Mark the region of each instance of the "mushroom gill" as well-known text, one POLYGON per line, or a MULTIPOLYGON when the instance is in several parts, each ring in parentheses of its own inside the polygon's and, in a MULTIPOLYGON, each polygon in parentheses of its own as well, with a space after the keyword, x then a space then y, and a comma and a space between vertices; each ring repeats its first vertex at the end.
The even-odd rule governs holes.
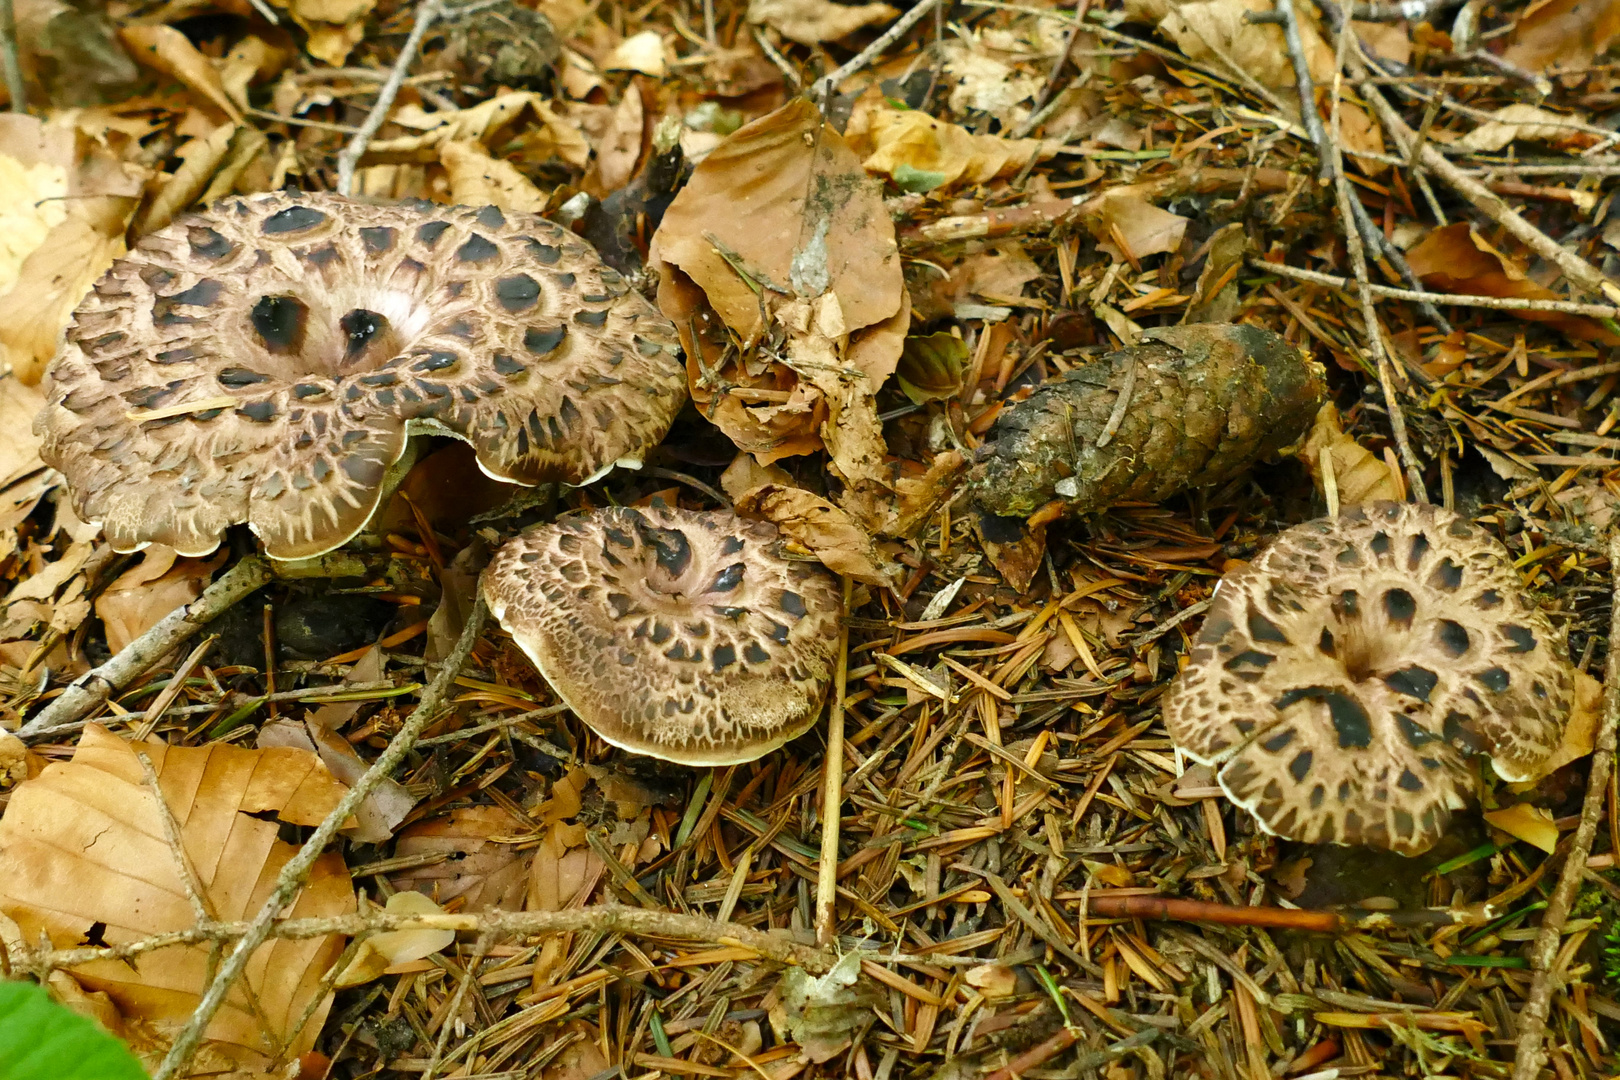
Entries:
POLYGON ((1223 577, 1184 667, 1164 700, 1164 722, 1177 747, 1198 762, 1219 766, 1217 781, 1233 801, 1251 812, 1266 831, 1297 841, 1366 845, 1414 855, 1431 847, 1473 788, 1467 758, 1486 754, 1504 780, 1526 780, 1558 746, 1573 698, 1574 674, 1563 633, 1524 592, 1507 552, 1489 534, 1447 510, 1425 505, 1378 503, 1288 529, 1252 564, 1223 577))
POLYGON ((833 672, 843 597, 836 578, 818 565, 783 557, 776 527, 718 512, 693 512, 656 507, 610 509, 536 528, 501 547, 485 571, 481 587, 491 611, 568 706, 607 743, 635 752, 695 767, 752 761, 803 733, 815 720, 833 672))
POLYGON ((662 438, 685 399, 685 375, 673 326, 584 243, 551 221, 494 207, 447 207, 425 202, 380 206, 325 193, 280 192, 219 202, 147 236, 112 267, 80 305, 50 372, 50 401, 37 422, 44 459, 65 474, 79 516, 102 525, 116 551, 163 543, 191 556, 213 550, 230 524, 249 523, 273 558, 304 558, 337 548, 364 527, 383 493, 385 476, 415 432, 450 435, 470 443, 489 475, 520 484, 589 482, 616 465, 636 466, 662 438))

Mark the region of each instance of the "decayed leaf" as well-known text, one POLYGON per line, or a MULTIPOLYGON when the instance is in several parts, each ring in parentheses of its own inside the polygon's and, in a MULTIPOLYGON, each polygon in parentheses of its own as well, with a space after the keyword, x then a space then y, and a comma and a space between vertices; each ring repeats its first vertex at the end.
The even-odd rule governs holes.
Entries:
POLYGON ((1596 136, 1576 129, 1572 125, 1580 119, 1524 103, 1516 103, 1496 110, 1491 120, 1481 123, 1453 144, 1472 151, 1500 151, 1515 140, 1537 140, 1576 146, 1587 146, 1596 142, 1596 136))
POLYGON ((1525 780, 1511 785, 1514 790, 1527 790, 1562 767, 1589 755, 1593 752, 1602 715, 1603 686, 1600 680, 1577 670, 1574 703, 1559 746, 1539 767, 1536 772, 1525 780))
POLYGON ((172 77, 234 121, 242 122, 243 114, 227 93, 216 68, 190 41, 180 30, 164 25, 148 24, 126 27, 119 31, 119 39, 131 56, 140 63, 172 77))
POLYGON ((177 151, 182 164, 168 179, 151 203, 142 213, 137 223, 136 232, 142 234, 161 228, 169 223, 174 216, 193 204, 206 189, 229 153, 232 141, 241 128, 236 122, 221 125, 206 137, 191 139, 177 151))
POLYGON ((791 41, 806 45, 839 40, 864 27, 887 23, 898 15, 897 10, 885 3, 841 4, 826 0, 751 0, 747 14, 748 21, 771 26, 791 41))
POLYGON ((959 126, 932 117, 925 112, 882 107, 857 109, 845 133, 856 153, 866 155, 862 165, 869 171, 889 175, 905 190, 924 191, 946 188, 959 184, 979 184, 1018 173, 1032 161, 1046 161, 1056 154, 1059 145, 1051 140, 1005 138, 993 135, 976 135, 959 126))
POLYGON ((1112 353, 1041 386, 1029 399, 1000 414, 969 480, 980 507, 996 515, 1027 517, 1055 499, 1067 513, 1086 513, 1126 500, 1161 501, 1177 491, 1221 482, 1242 472, 1258 460, 1288 451, 1308 433, 1325 394, 1324 371, 1304 351, 1271 332, 1247 325, 1198 324, 1147 331, 1143 344, 1112 353))
POLYGON ((352 49, 363 39, 366 19, 375 7, 376 0, 277 0, 278 5, 288 9, 293 19, 309 35, 305 48, 312 56, 334 67, 343 65, 352 49))
MULTIPOLYGON (((1277 24, 1246 21, 1247 12, 1271 12, 1271 0, 1199 0, 1190 3, 1170 4, 1157 27, 1191 59, 1205 61, 1221 69, 1236 68, 1270 89, 1292 90, 1297 83, 1283 30, 1277 24)), ((1314 81, 1320 86, 1328 85, 1336 68, 1334 52, 1310 18, 1299 20, 1306 56, 1314 81)))
POLYGON ((453 142, 474 142, 488 146, 504 132, 526 121, 534 126, 524 134, 534 149, 543 146, 571 165, 583 167, 589 159, 591 148, 580 131, 557 114, 550 102, 531 92, 511 92, 494 97, 470 108, 429 113, 413 103, 401 107, 390 117, 391 122, 422 133, 371 142, 363 161, 368 164, 427 163, 438 161, 441 146, 453 142))
MULTIPOLYGON (((1465 221, 1436 229, 1407 252, 1409 265, 1426 287, 1445 292, 1525 299, 1561 299, 1555 292, 1529 279, 1513 261, 1493 247, 1465 221)), ((1561 313, 1526 310, 1514 313, 1518 317, 1551 325, 1570 337, 1613 345, 1620 344, 1620 336, 1589 318, 1561 313)))
POLYGON ((876 189, 845 142, 809 102, 800 99, 730 135, 705 158, 668 210, 652 243, 652 261, 660 270, 659 305, 681 331, 694 403, 738 445, 767 460, 826 447, 845 490, 839 502, 871 529, 887 511, 885 453, 874 396, 898 362, 909 314, 893 228, 876 189), (753 349, 767 335, 780 342, 781 363, 762 362, 753 349))
POLYGON ((1402 501, 1402 487, 1382 458, 1374 455, 1341 429, 1339 413, 1330 401, 1319 410, 1315 423, 1300 453, 1301 458, 1320 493, 1325 494, 1327 477, 1322 454, 1328 454, 1339 506, 1347 508, 1360 504, 1383 500, 1402 501))
POLYGON ((1550 854, 1557 848, 1558 830, 1549 811, 1542 807, 1524 803, 1519 803, 1502 809, 1484 812, 1482 816, 1489 824, 1517 839, 1530 844, 1550 854))
POLYGON ((766 484, 746 493, 736 501, 736 511, 741 515, 770 521, 790 540, 812 554, 831 570, 869 584, 892 588, 898 584, 898 568, 876 548, 869 533, 849 514, 809 491, 775 484, 766 484))
POLYGON ((1539 73, 1555 68, 1574 69, 1584 68, 1605 52, 1620 33, 1620 0, 1538 0, 1527 6, 1518 19, 1503 55, 1504 59, 1518 67, 1539 73))
MULTIPOLYGON (((248 919, 265 902, 282 867, 297 849, 278 838, 278 821, 315 826, 333 809, 345 790, 328 776, 314 755, 295 750, 255 751, 218 743, 199 748, 167 746, 155 740, 133 745, 93 724, 86 728, 72 760, 48 765, 41 775, 16 787, 0 823, 0 911, 16 921, 29 941, 45 935, 57 949, 77 946, 100 925, 100 940, 117 945, 194 926, 195 918, 153 794, 135 752, 145 752, 157 773, 163 799, 180 828, 186 864, 212 917, 227 921, 248 919)), ((302 1017, 343 944, 332 936, 301 941, 274 940, 261 947, 207 1030, 207 1037, 239 1062, 264 1065, 263 1046, 280 1044, 302 1017)), ((189 1016, 213 967, 206 945, 148 952, 136 966, 122 961, 95 961, 70 970, 84 986, 107 993, 125 1014, 170 1031, 189 1016)), ((354 910, 352 886, 339 854, 323 854, 288 914, 292 918, 337 916, 354 910)), ((294 1056, 312 1047, 330 1002, 324 1000, 291 1045, 294 1056)))
POLYGON ((390 878, 397 888, 415 888, 435 896, 442 904, 461 897, 465 910, 481 911, 496 907, 515 910, 521 906, 527 874, 526 853, 509 842, 526 830, 522 822, 497 805, 456 808, 446 816, 412 824, 400 834, 393 850, 400 856, 445 855, 447 860, 403 870, 390 878))
MULTIPOLYGON (((424 958, 449 946, 455 939, 455 931, 420 928, 380 932, 362 940, 347 966, 333 984, 339 989, 360 985, 378 978, 393 966, 424 958)), ((396 893, 387 899, 384 910, 389 914, 406 915, 436 915, 445 913, 432 899, 419 892, 405 891, 396 893)))
POLYGON ((868 1014, 870 994, 863 993, 859 983, 861 972, 861 953, 853 952, 845 956, 824 976, 814 977, 797 967, 789 967, 784 972, 779 986, 780 1006, 771 1012, 771 1020, 779 1035, 797 1042, 812 1062, 827 1062, 848 1046, 853 1032, 868 1014))

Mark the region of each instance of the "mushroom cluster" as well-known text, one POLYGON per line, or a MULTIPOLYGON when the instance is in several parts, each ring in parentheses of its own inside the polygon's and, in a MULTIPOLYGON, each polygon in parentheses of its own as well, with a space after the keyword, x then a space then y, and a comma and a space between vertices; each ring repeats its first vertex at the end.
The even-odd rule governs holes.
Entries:
POLYGON ((1563 633, 1524 591, 1506 550, 1489 534, 1449 511, 1427 505, 1380 503, 1288 529, 1251 564, 1222 578, 1187 661, 1164 701, 1164 721, 1176 746, 1197 762, 1218 766, 1220 787, 1267 831, 1299 842, 1361 844, 1417 855, 1442 836, 1452 811, 1463 806, 1474 785, 1467 758, 1486 754, 1500 778, 1529 780, 1558 746, 1573 699, 1574 675, 1563 633))
POLYGON ((687 395, 675 328, 584 242, 549 220, 494 208, 446 207, 424 202, 377 206, 331 194, 279 192, 221 202, 148 235, 110 269, 80 306, 51 370, 49 403, 38 422, 44 460, 64 473, 79 516, 102 525, 115 551, 132 551, 159 542, 190 556, 213 551, 230 525, 246 522, 278 560, 315 556, 342 545, 366 526, 412 433, 448 434, 472 444, 486 473, 517 484, 588 483, 617 465, 635 467, 662 438, 687 395))
POLYGON ((837 579, 818 564, 784 558, 776 527, 718 512, 696 512, 655 507, 608 509, 535 528, 502 547, 484 572, 481 588, 492 612, 569 707, 607 742, 627 750, 691 766, 725 765, 753 760, 801 734, 814 723, 835 666, 842 597, 837 579))

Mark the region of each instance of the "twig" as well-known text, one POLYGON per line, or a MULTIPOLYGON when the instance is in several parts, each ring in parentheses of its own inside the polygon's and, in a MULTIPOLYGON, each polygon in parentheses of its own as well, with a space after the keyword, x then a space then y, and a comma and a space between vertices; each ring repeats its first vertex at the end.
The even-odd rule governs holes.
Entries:
MULTIPOLYGON (((539 937, 581 932, 706 943, 747 948, 764 958, 819 974, 831 969, 839 957, 830 951, 796 942, 783 931, 768 932, 698 916, 650 910, 612 902, 556 911, 487 911, 429 915, 394 914, 383 911, 323 918, 273 920, 268 936, 283 940, 413 929, 449 930, 506 937, 539 937)), ((16 954, 13 958, 16 969, 45 976, 49 971, 107 960, 126 961, 164 949, 246 937, 254 923, 230 922, 166 933, 117 946, 80 948, 16 954)))
POLYGON ((1305 128, 1319 155, 1318 180, 1331 179, 1334 158, 1327 144, 1328 137, 1315 102, 1315 87, 1304 48, 1303 39, 1292 0, 1276 0, 1276 9, 1283 23, 1285 38, 1294 70, 1300 102, 1301 117, 1305 128))
POLYGON ((272 576, 264 559, 250 555, 213 583, 195 601, 170 613, 105 663, 74 680, 60 695, 16 733, 25 740, 77 730, 84 725, 86 716, 233 605, 270 581, 272 576))
POLYGON ((812 96, 821 104, 847 80, 883 53, 937 6, 941 0, 922 0, 901 16, 882 34, 858 54, 833 72, 817 80, 812 96))
POLYGON ((344 196, 351 193, 355 171, 371 139, 382 125, 406 77, 406 73, 428 31, 439 16, 443 7, 443 0, 424 0, 417 11, 413 27, 370 112, 358 131, 338 156, 338 170, 337 191, 344 196))
POLYGON ((12 112, 21 113, 26 112, 26 99, 20 64, 13 0, 0 0, 0 64, 4 69, 5 80, 12 112))
POLYGON ((427 723, 438 714, 457 674, 473 650, 488 611, 480 595, 468 617, 459 640, 421 696, 420 701, 381 755, 348 791, 297 853, 285 864, 270 895, 251 922, 175 1040, 156 1073, 153 1080, 169 1080, 188 1064, 205 1030, 232 987, 242 975, 255 950, 269 937, 270 929, 278 914, 291 902, 328 843, 364 799, 393 772, 413 746, 427 723))
MULTIPOLYGON (((1567 301, 1506 298, 1461 294, 1449 294, 1396 288, 1369 283, 1369 290, 1374 297, 1429 302, 1440 304, 1501 310, 1552 312, 1600 318, 1620 318, 1620 307, 1567 301)), ((1354 288, 1358 283, 1341 277, 1281 264, 1267 262, 1256 257, 1247 260, 1253 269, 1292 279, 1342 289, 1354 288)))
MULTIPOLYGON (((1620 719, 1620 602, 1613 603, 1605 678, 1602 721, 1597 736, 1579 823, 1528 958, 1534 974, 1526 1003, 1518 1015, 1518 1039, 1512 1080, 1534 1080, 1548 1059, 1543 1042, 1553 994, 1560 989, 1551 968, 1604 808, 1616 746, 1616 729, 1620 719)), ((1620 587, 1620 530, 1610 534, 1608 549, 1611 571, 1620 587)))
MULTIPOLYGON (((827 745, 824 762, 822 813, 822 842, 818 870, 815 921, 818 942, 827 947, 837 940, 837 876, 843 795, 845 705, 848 668, 849 627, 846 619, 840 625, 833 701, 829 709, 827 745)), ((852 593, 852 579, 845 577, 843 581, 844 610, 848 612, 852 593)))
MULTIPOLYGON (((1454 164, 1433 146, 1425 143, 1419 156, 1422 165, 1448 184, 1483 213, 1543 258, 1556 265, 1573 286, 1620 304, 1620 287, 1588 262, 1555 241, 1518 214, 1502 198, 1454 164)), ((1358 61, 1353 61, 1353 73, 1365 98, 1372 104, 1384 128, 1403 151, 1412 144, 1415 136, 1377 86, 1367 79, 1367 69, 1358 61)))
POLYGON ((1339 209, 1365 327, 1365 332, 1390 418, 1393 436, 1407 475, 1409 490, 1419 502, 1428 502, 1428 496, 1417 460, 1410 444, 1403 411, 1394 384, 1392 367, 1372 300, 1365 255, 1352 204, 1356 200, 1344 172, 1342 161, 1339 86, 1347 44, 1354 32, 1347 26, 1339 32, 1338 58, 1333 87, 1332 134, 1328 144, 1339 209))

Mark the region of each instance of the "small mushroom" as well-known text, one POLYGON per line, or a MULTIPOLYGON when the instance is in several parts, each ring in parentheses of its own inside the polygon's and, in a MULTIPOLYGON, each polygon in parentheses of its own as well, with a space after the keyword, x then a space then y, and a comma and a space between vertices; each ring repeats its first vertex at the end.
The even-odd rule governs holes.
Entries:
POLYGON ((842 600, 838 579, 817 564, 784 558, 775 526, 717 512, 693 512, 656 507, 610 509, 536 528, 501 547, 483 575, 482 589, 491 611, 568 706, 601 737, 619 748, 691 766, 727 765, 754 760, 805 732, 816 718, 835 665, 842 600))
POLYGON ((1216 777, 1227 795, 1272 834, 1309 843, 1361 844, 1415 855, 1430 848, 1474 786, 1468 757, 1488 754, 1498 775, 1509 781, 1529 779, 1557 747, 1573 700, 1574 675, 1564 634, 1524 592, 1507 551, 1485 531, 1443 508, 1384 502, 1288 529, 1253 564, 1223 577, 1187 661, 1163 703, 1165 724, 1176 745, 1194 761, 1221 766, 1216 777))
POLYGON ((132 551, 159 542, 190 556, 212 551, 230 524, 249 523, 273 559, 305 558, 335 549, 366 526, 412 433, 448 434, 472 444, 486 473, 517 484, 587 483, 617 465, 636 467, 663 436, 685 399, 685 375, 673 326, 579 239, 548 220, 495 208, 447 207, 425 202, 378 206, 325 193, 278 192, 219 202, 145 237, 107 272, 81 304, 53 366, 48 406, 36 423, 45 460, 65 474, 79 516, 102 525, 115 551, 132 551))

